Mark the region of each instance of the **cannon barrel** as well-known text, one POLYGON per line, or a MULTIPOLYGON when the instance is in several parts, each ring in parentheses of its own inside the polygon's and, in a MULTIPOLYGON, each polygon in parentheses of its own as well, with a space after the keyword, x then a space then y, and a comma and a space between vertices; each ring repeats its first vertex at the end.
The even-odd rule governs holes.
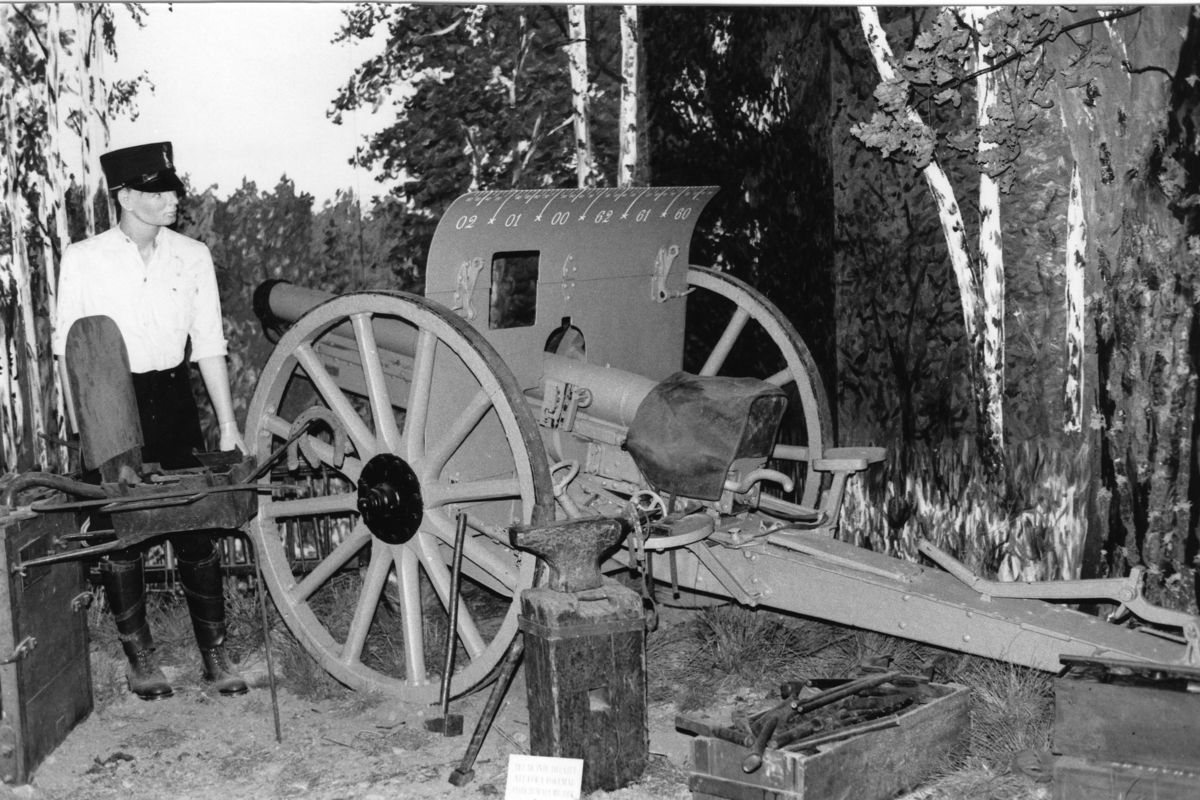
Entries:
POLYGON ((543 379, 573 384, 587 389, 592 395, 591 403, 585 408, 588 415, 627 427, 632 424, 638 408, 649 392, 657 385, 656 381, 619 369, 589 364, 582 361, 545 352, 543 356, 543 379))
MULTIPOLYGON (((265 331, 277 330, 291 325, 311 309, 334 298, 333 294, 296 286, 285 281, 271 280, 258 285, 254 295, 253 309, 265 331)), ((417 332, 415 328, 401 321, 377 317, 375 327, 376 340, 379 347, 398 355, 412 357, 416 351, 417 332)), ((354 336, 352 325, 348 322, 333 329, 329 334, 344 340, 353 348, 354 336)))

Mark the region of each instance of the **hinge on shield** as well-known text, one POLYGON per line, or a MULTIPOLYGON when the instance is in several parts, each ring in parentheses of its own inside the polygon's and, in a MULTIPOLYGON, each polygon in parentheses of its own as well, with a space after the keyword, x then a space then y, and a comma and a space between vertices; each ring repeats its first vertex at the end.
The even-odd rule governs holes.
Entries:
POLYGON ((680 249, 678 245, 671 245, 667 247, 660 247, 656 258, 652 283, 652 299, 658 303, 664 303, 670 299, 687 295, 694 289, 689 289, 685 291, 671 291, 667 289, 667 281, 675 258, 679 255, 680 249))
POLYGON ((484 259, 479 256, 469 261, 462 262, 458 271, 456 279, 456 288, 453 294, 451 309, 457 312, 468 321, 472 321, 477 317, 477 312, 474 307, 472 297, 477 279, 484 266, 484 259))

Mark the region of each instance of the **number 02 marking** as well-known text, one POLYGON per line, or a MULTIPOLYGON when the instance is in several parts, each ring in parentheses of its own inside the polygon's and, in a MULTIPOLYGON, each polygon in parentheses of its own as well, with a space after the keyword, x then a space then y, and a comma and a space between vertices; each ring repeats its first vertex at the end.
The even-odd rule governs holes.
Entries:
POLYGON ((457 230, 473 228, 478 218, 477 215, 468 216, 464 215, 458 219, 455 226, 457 230))

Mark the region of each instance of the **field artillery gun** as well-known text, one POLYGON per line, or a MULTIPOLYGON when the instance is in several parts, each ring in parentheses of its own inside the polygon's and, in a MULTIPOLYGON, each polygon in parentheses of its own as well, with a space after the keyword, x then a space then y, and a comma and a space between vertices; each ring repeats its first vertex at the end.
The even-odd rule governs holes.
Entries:
MULTIPOLYGON (((297 446, 311 466, 340 477, 328 493, 305 497, 260 492, 258 515, 248 526, 276 603, 294 633, 324 668, 346 685, 431 702, 438 690, 425 663, 426 630, 436 623, 422 599, 423 582, 446 605, 455 516, 468 515, 464 575, 505 599, 507 610, 460 604, 457 633, 468 658, 452 682, 456 695, 486 680, 516 634, 517 595, 534 582, 534 559, 509 546, 509 526, 591 515, 626 516, 634 528, 630 547, 612 554, 608 567, 639 569, 683 589, 859 627, 1048 670, 1059 670, 1059 654, 1197 664, 1200 631, 1195 618, 1150 606, 1141 596, 1140 573, 1118 580, 1005 585, 981 580, 928 542, 921 550, 946 571, 859 549, 834 538, 845 481, 884 456, 878 448, 835 448, 828 400, 810 353, 786 317, 759 293, 729 275, 687 262, 692 230, 714 187, 484 191, 461 196, 444 214, 430 247, 424 297, 396 292, 364 292, 335 297, 277 282, 264 283, 255 299, 260 318, 281 335, 259 381, 247 420, 246 442, 262 456, 307 424, 297 446), (398 608, 404 624, 404 665, 381 665, 366 645, 373 618, 384 603, 398 608), (1150 635, 1043 601, 1108 600, 1148 622, 1181 628, 1182 635, 1150 635), (311 547, 296 537, 305 520, 340 518, 343 532, 304 574, 293 575, 293 563, 311 547), (705 326, 713 332, 689 375, 683 375, 685 341, 705 326), (339 585, 352 562, 359 565, 357 580, 339 585), (781 426, 792 444, 775 442, 781 426)), ((262 480, 285 489, 293 481, 276 472, 262 480)))

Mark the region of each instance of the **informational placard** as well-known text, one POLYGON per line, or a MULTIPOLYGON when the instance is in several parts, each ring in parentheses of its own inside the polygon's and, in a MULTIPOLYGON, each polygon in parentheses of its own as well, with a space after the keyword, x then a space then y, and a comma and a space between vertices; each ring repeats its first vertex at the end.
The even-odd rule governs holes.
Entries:
POLYGON ((581 793, 583 759, 561 758, 510 754, 504 800, 579 800, 581 793))

